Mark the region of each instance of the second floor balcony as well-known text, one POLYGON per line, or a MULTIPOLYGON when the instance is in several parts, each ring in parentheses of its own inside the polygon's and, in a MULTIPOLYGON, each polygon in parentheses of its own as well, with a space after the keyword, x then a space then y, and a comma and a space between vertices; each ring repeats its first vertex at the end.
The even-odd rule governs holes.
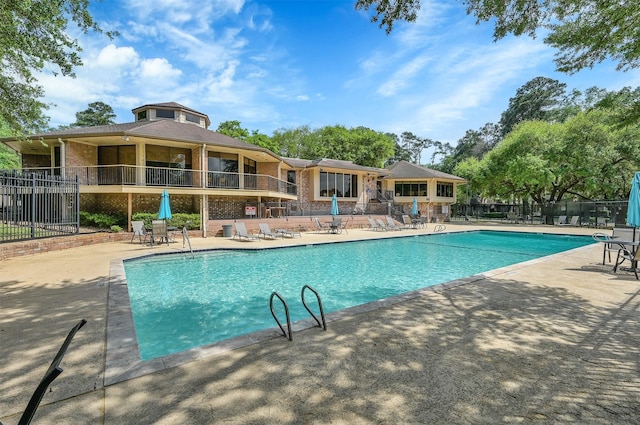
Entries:
POLYGON ((36 168, 24 169, 24 171, 47 174, 60 175, 67 177, 77 177, 81 186, 104 186, 108 185, 129 186, 166 187, 233 190, 265 191, 293 195, 297 195, 297 185, 269 175, 220 172, 214 171, 204 171, 174 168, 151 167, 124 165, 100 166, 36 168))

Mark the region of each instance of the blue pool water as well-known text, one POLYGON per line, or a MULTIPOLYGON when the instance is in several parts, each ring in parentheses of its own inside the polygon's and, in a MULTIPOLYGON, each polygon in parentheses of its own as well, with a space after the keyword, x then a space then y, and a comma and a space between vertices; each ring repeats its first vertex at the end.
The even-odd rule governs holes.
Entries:
MULTIPOLYGON (((223 250, 200 253, 193 258, 177 255, 166 255, 125 261, 125 269, 141 359, 146 360, 275 326, 269 307, 269 297, 275 290, 288 302, 292 321, 310 317, 300 302, 300 290, 307 283, 320 293, 326 313, 384 298, 593 243, 590 237, 541 234, 478 231, 458 233, 429 235, 262 250, 223 250)), ((306 298, 309 305, 318 307, 312 294, 308 293, 306 298)), ((279 308, 279 317, 284 320, 283 308, 279 308)))

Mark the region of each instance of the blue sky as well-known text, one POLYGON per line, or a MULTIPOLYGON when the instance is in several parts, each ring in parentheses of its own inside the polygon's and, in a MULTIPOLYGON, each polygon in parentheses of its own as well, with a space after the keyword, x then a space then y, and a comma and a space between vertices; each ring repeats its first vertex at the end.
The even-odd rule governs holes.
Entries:
POLYGON ((117 123, 134 121, 131 109, 149 103, 174 101, 209 115, 213 131, 221 121, 238 120, 244 128, 271 135, 274 130, 307 125, 316 128, 326 125, 364 126, 379 131, 399 134, 405 131, 454 145, 468 129, 476 129, 489 122, 497 122, 517 88, 539 75, 565 82, 569 89, 583 90, 595 86, 611 90, 640 85, 639 72, 617 72, 613 64, 603 64, 572 76, 554 72, 553 50, 538 40, 511 37, 493 43, 491 24, 476 25, 473 17, 466 15, 462 3, 445 0, 424 1, 417 23, 397 23, 391 36, 370 21, 367 13, 354 10, 354 0, 292 0, 256 2, 237 0, 200 1, 184 0, 107 0, 91 3, 91 12, 105 30, 118 30, 122 35, 114 40, 93 34, 73 33, 81 41, 84 66, 76 70, 77 79, 54 77, 51 69, 38 76, 46 92, 45 101, 54 104, 49 112, 52 126, 74 122, 76 112, 86 109, 89 102, 102 101, 115 108, 117 123))

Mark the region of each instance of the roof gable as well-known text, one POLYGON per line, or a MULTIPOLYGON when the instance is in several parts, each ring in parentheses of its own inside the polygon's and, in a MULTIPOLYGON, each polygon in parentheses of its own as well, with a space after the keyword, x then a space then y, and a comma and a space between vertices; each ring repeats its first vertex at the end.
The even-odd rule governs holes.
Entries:
POLYGON ((412 179, 425 178, 429 179, 438 178, 452 180, 456 180, 462 182, 466 181, 463 178, 436 170, 431 169, 405 161, 399 161, 387 167, 388 173, 385 178, 390 179, 412 179))

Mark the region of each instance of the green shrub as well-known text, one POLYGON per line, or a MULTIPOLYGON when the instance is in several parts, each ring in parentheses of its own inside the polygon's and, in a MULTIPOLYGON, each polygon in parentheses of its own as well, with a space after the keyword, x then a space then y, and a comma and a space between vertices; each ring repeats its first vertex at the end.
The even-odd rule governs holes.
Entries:
POLYGON ((117 225, 112 225, 110 228, 111 231, 116 233, 124 231, 123 230, 123 228, 117 225))
POLYGON ((122 227, 127 225, 127 217, 123 214, 114 214, 92 213, 81 211, 80 214, 80 225, 84 227, 92 227, 102 229, 111 229, 112 226, 118 226, 122 227))
MULTIPOLYGON (((199 229, 200 223, 200 214, 175 213, 170 220, 167 220, 167 224, 170 226, 174 226, 180 228, 184 226, 187 221, 189 221, 189 229, 199 229)), ((134 213, 132 216, 132 221, 142 221, 145 223, 145 227, 150 228, 152 225, 152 220, 156 220, 159 215, 156 213, 134 213)))

